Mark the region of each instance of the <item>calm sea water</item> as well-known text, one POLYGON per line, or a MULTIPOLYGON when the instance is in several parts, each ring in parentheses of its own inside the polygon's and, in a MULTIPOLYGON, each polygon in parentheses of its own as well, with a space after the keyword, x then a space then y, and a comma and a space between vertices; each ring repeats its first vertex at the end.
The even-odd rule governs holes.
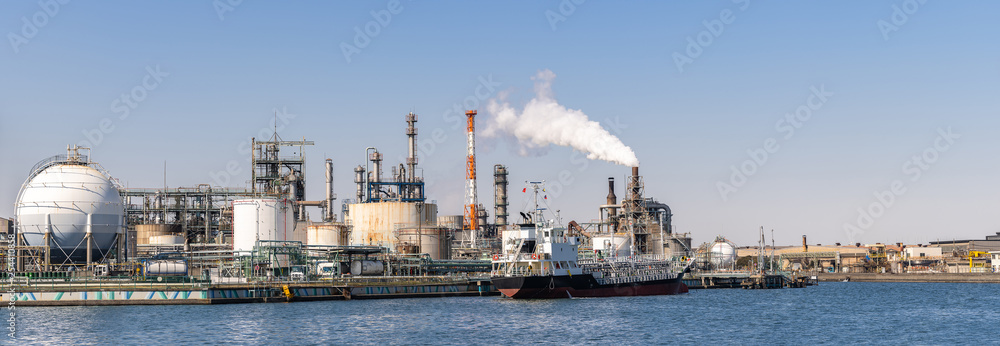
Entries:
POLYGON ((686 295, 534 301, 517 301, 495 297, 436 298, 197 306, 55 307, 18 308, 18 340, 3 339, 6 344, 418 344, 518 344, 541 343, 570 344, 672 344, 715 343, 732 344, 863 343, 926 344, 1000 344, 1000 284, 884 283, 845 283, 827 283, 803 289, 763 290, 694 290, 686 295))

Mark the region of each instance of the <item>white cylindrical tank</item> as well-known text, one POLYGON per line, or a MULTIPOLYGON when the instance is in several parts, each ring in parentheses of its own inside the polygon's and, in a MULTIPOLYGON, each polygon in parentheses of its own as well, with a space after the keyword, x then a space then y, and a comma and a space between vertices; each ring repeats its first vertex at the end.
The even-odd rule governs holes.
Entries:
POLYGON ((140 224, 135 225, 136 235, 136 243, 139 245, 145 245, 150 244, 151 238, 158 236, 181 234, 181 227, 177 224, 140 224))
POLYGON ((436 225, 437 219, 437 205, 428 203, 421 204, 410 202, 380 202, 376 203, 358 203, 349 205, 349 223, 352 227, 350 245, 360 245, 383 246, 394 249, 397 241, 394 231, 402 228, 422 226, 432 227, 436 225))
POLYGON ((625 233, 618 233, 613 236, 611 235, 603 235, 592 237, 592 245, 594 250, 598 250, 606 256, 610 256, 613 254, 620 257, 632 255, 630 246, 631 240, 630 235, 625 233))
POLYGON ((68 259, 75 261, 86 261, 87 244, 84 240, 89 231, 92 236, 92 260, 99 260, 114 247, 117 234, 123 231, 124 212, 123 203, 118 187, 108 175, 97 169, 95 165, 78 158, 72 159, 62 157, 49 159, 37 165, 19 193, 16 204, 16 216, 18 228, 28 246, 45 246, 45 235, 49 234, 52 263, 60 263, 68 259))
POLYGON ((143 262, 143 271, 145 276, 186 276, 188 273, 188 266, 185 260, 151 260, 143 262))
POLYGON ((233 201, 233 248, 235 252, 247 253, 252 251, 258 240, 268 240, 283 241, 290 240, 295 224, 292 201, 287 199, 246 199, 233 201))
POLYGON ((365 276, 378 275, 382 275, 384 271, 384 264, 380 261, 356 260, 351 263, 351 274, 356 276, 361 275, 365 276))
POLYGON ((722 237, 717 237, 715 242, 710 249, 710 261, 715 268, 716 269, 726 269, 734 266, 737 258, 737 253, 735 245, 733 243, 722 237))

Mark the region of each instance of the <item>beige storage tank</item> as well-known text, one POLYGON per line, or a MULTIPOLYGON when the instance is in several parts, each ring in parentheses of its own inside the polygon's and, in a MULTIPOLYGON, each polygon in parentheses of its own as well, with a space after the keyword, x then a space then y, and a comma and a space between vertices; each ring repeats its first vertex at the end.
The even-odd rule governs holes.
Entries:
POLYGON ((185 242, 183 236, 173 235, 158 235, 149 238, 148 245, 183 245, 185 242))
POLYGON ((463 246, 467 246, 471 244, 471 232, 464 230, 464 215, 447 215, 438 217, 438 226, 444 228, 455 230, 452 237, 454 242, 460 247, 463 246))
POLYGON ((464 215, 446 215, 444 216, 439 216, 437 219, 437 225, 443 228, 455 230, 459 230, 463 229, 464 225, 464 215))
POLYGON ((406 228, 398 230, 398 242, 396 247, 399 252, 406 253, 425 253, 435 260, 445 260, 450 259, 451 247, 451 243, 449 235, 452 231, 448 229, 439 227, 433 228, 406 228))
POLYGON ((383 246, 395 250, 396 240, 395 231, 402 228, 425 227, 435 227, 437 219, 437 205, 428 203, 422 204, 410 202, 379 202, 375 203, 358 203, 349 205, 349 218, 348 222, 352 227, 350 238, 350 245, 383 246))
POLYGON ((315 224, 307 226, 307 245, 330 246, 344 246, 349 244, 347 226, 340 223, 323 223, 321 224, 315 224))
POLYGON ((135 226, 136 230, 136 243, 139 245, 149 245, 152 237, 177 235, 181 232, 180 225, 174 224, 140 224, 135 226))

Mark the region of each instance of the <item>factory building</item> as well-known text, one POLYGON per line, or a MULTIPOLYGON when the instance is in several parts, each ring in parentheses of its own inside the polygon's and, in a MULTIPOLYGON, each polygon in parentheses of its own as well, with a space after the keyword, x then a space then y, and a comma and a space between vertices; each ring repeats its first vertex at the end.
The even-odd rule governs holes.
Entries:
POLYGON ((579 228, 578 233, 582 233, 592 239, 593 249, 621 255, 638 254, 650 254, 684 256, 691 252, 691 239, 688 235, 675 233, 672 224, 672 213, 669 206, 645 195, 645 183, 643 177, 639 175, 639 167, 632 167, 631 175, 627 177, 625 196, 619 204, 615 190, 615 178, 608 178, 608 194, 606 204, 599 206, 600 218, 596 224, 586 224, 592 228, 596 228, 595 232, 586 232, 583 227, 571 225, 571 228, 579 228))

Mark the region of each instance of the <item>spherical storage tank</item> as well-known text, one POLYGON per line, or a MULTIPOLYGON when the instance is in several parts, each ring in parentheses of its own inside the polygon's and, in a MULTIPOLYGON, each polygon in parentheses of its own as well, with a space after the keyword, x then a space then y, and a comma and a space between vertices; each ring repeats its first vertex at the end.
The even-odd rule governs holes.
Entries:
POLYGON ((722 237, 717 237, 710 250, 710 259, 713 266, 717 269, 731 268, 735 264, 737 257, 736 247, 733 243, 722 237))
POLYGON ((233 201, 233 247, 236 252, 251 252, 258 240, 268 240, 283 241, 290 240, 295 226, 292 201, 287 199, 247 199, 233 201))
POLYGON ((98 165, 89 161, 87 157, 79 155, 77 148, 73 148, 68 155, 55 156, 40 162, 34 167, 19 193, 16 204, 17 226, 28 246, 45 246, 45 235, 49 233, 50 259, 51 263, 57 264, 69 261, 86 262, 87 244, 85 239, 88 232, 92 235, 91 248, 91 260, 98 261, 110 253, 123 226, 124 216, 123 202, 117 185, 107 173, 98 165))

